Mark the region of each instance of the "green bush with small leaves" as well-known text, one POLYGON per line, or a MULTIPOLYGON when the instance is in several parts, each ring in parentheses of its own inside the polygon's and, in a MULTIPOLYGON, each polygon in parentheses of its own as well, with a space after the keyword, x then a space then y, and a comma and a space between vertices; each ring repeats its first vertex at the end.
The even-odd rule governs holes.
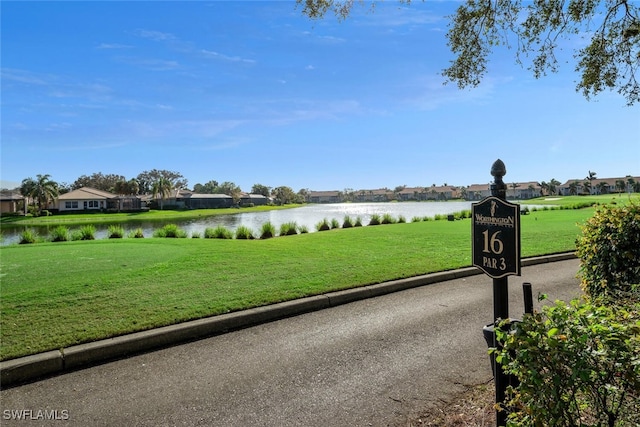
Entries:
POLYGON ((503 347, 496 360, 506 366, 506 371, 519 379, 520 383, 515 389, 510 389, 507 394, 508 426, 621 426, 639 426, 640 420, 640 299, 626 300, 624 304, 614 304, 592 301, 575 300, 568 304, 561 302, 543 308, 541 312, 526 315, 513 333, 498 332, 497 336, 503 347))
POLYGON ((640 284, 640 203, 630 203, 624 206, 615 205, 609 206, 600 206, 595 213, 582 227, 582 234, 577 240, 577 254, 581 261, 580 273, 582 288, 589 297, 606 297, 617 298, 619 294, 628 294, 633 284, 640 284))

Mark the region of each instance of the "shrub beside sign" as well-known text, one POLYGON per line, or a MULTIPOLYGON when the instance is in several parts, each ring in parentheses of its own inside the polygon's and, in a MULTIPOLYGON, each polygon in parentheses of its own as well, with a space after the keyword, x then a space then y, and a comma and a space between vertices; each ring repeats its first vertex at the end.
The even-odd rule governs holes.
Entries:
POLYGON ((480 202, 472 204, 472 244, 473 264, 494 279, 502 278, 511 275, 520 275, 520 259, 521 255, 520 240, 520 206, 515 204, 504 201, 491 195, 480 202))

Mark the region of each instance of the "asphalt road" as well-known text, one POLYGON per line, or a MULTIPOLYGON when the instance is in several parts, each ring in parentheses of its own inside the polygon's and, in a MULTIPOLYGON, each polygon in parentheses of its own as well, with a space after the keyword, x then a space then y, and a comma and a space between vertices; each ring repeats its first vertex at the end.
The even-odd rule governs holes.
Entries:
MULTIPOLYGON (((466 386, 490 381, 492 375, 481 327, 492 321, 492 280, 484 274, 430 285, 306 314, 65 374, 0 392, 0 426, 271 426, 389 426, 404 425, 426 408, 447 400, 466 386), (48 416, 58 420, 42 420, 48 416)), ((525 267, 521 277, 510 277, 510 315, 517 319, 523 312, 522 283, 528 281, 533 284, 534 296, 539 292, 548 294, 550 299, 568 300, 580 294, 576 273, 580 261, 571 260, 525 267)))

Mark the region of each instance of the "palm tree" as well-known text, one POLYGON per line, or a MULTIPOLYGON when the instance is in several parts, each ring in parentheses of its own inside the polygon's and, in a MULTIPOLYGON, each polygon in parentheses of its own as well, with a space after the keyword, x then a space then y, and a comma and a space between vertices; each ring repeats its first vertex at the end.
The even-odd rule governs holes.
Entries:
POLYGON ((156 198, 160 195, 160 209, 163 210, 163 203, 164 199, 170 196, 174 186, 173 182, 166 178, 160 177, 154 182, 152 187, 153 197, 156 198))
POLYGON ((554 178, 552 178, 548 185, 549 194, 552 195, 558 194, 557 193, 557 185, 558 187, 561 183, 557 180, 554 178))
POLYGON ((596 187, 598 194, 607 194, 609 189, 609 185, 605 182, 603 181, 596 185, 596 187))
POLYGON ((541 188, 541 197, 546 191, 548 194, 549 190, 549 184, 544 181, 543 181, 540 186, 541 188))
POLYGON ((573 182, 569 184, 569 191, 570 195, 577 195, 578 191, 578 181, 573 181, 573 182))
POLYGON ((513 190, 513 197, 516 198, 516 190, 519 186, 520 188, 520 184, 514 182, 510 185, 513 190))
POLYGON ((632 192, 635 184, 635 181, 633 177, 629 176, 627 176, 627 190, 630 194, 632 192))
POLYGON ((58 184, 54 181, 50 180, 50 175, 46 174, 44 175, 38 174, 35 180, 32 178, 27 178, 23 180, 20 190, 22 195, 35 201, 37 201, 37 205, 38 213, 41 213, 46 206, 57 197, 59 193, 58 188, 58 184))
POLYGON ((533 198, 534 196, 535 189, 534 185, 530 184, 528 187, 529 192, 528 197, 529 198, 533 198))
POLYGON ((593 180, 597 178, 596 177, 597 173, 589 170, 588 172, 588 176, 585 178, 586 180, 584 184, 585 193, 587 194, 591 194, 591 191, 593 187, 593 180))

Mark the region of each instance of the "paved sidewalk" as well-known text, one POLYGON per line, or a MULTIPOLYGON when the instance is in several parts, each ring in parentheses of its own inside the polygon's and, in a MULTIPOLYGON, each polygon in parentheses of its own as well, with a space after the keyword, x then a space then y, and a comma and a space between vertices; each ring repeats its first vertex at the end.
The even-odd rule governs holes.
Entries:
MULTIPOLYGON (((260 324, 369 298, 435 283, 481 274, 480 270, 474 267, 469 267, 456 270, 431 274, 315 296, 178 324, 89 343, 82 344, 7 361, 0 362, 0 383, 2 388, 35 380, 45 377, 91 366, 109 361, 216 335, 260 324)), ((522 260, 523 267, 576 258, 573 252, 530 258, 522 260)))

